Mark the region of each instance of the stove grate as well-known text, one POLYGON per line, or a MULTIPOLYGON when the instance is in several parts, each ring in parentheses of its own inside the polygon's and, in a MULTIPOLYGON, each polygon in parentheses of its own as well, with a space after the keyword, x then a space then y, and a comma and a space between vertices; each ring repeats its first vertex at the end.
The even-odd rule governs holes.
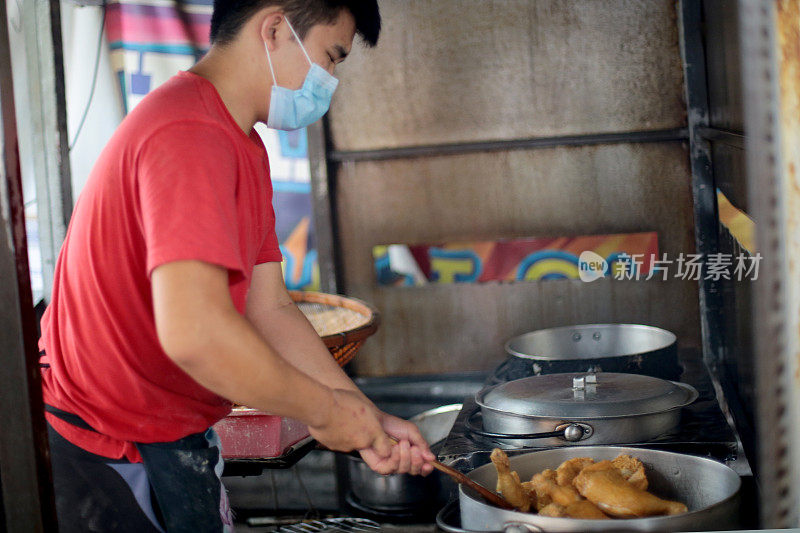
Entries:
POLYGON ((360 518, 332 518, 303 522, 295 524, 284 525, 274 530, 277 533, 340 533, 373 532, 380 531, 380 524, 371 520, 360 518))

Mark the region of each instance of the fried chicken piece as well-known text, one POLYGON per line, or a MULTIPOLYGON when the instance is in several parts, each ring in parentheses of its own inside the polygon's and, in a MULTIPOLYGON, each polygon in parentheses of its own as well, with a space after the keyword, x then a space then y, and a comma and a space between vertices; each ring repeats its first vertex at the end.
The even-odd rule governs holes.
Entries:
POLYGON ((563 518, 590 519, 597 519, 606 520, 611 518, 604 513, 596 506, 587 500, 582 500, 574 502, 567 506, 552 502, 538 510, 539 515, 543 516, 563 518))
POLYGON ((555 502, 550 502, 539 510, 539 514, 543 516, 551 516, 555 518, 566 518, 567 514, 566 508, 562 505, 560 505, 555 502))
POLYGON ((572 503, 565 508, 566 517, 582 519, 610 519, 610 517, 601 511, 596 505, 589 501, 584 499, 572 503))
POLYGON ((611 461, 605 460, 586 467, 578 475, 574 481, 574 485, 583 496, 593 503, 602 511, 610 516, 625 518, 680 514, 687 512, 687 507, 683 503, 665 500, 659 498, 645 491, 639 489, 627 481, 611 461))
MULTIPOLYGON (((546 479, 555 483, 556 479, 556 474, 555 470, 551 470, 548 468, 547 470, 543 470, 537 474, 534 474, 534 477, 540 476, 546 479)), ((522 486, 531 493, 533 498, 537 497, 535 484, 531 478, 531 481, 526 481, 522 483, 522 486)), ((539 506, 539 508, 543 507, 552 501, 554 501, 550 498, 548 498, 543 502, 539 506)))
POLYGON ((556 470, 556 481, 558 485, 571 487, 574 479, 582 469, 594 463, 593 458, 583 457, 576 458, 573 458, 563 462, 556 470))
POLYGON ((556 483, 556 473, 552 470, 548 469, 540 473, 534 475, 530 483, 529 487, 533 489, 536 495, 536 507, 540 510, 552 502, 565 507, 573 503, 582 499, 577 490, 572 486, 562 486, 556 483))
MULTIPOLYGON (((540 502, 540 500, 531 481, 526 482, 522 482, 522 486, 525 491, 529 495, 530 508, 529 506, 530 512, 536 512, 540 509, 546 504, 544 502, 540 502)), ((550 504, 551 501, 545 502, 550 504)))
POLYGON ((496 492, 500 493, 509 503, 518 509, 523 512, 528 512, 531 505, 531 498, 529 492, 523 487, 517 472, 510 470, 510 465, 508 457, 501 449, 495 448, 492 452, 490 458, 496 469, 498 477, 496 488, 496 492))
POLYGON ((552 502, 542 508, 538 514, 542 516, 571 518, 584 519, 611 519, 593 504, 587 500, 582 500, 574 502, 567 506, 552 502))
MULTIPOLYGON (((552 498, 543 490, 541 495, 536 492, 536 485, 533 480, 531 481, 523 482, 523 486, 531 495, 532 508, 538 510, 552 502, 552 498)), ((533 477, 540 476, 548 480, 555 482, 556 478, 555 470, 547 469, 533 477)))
POLYGON ((648 481, 646 477, 643 463, 638 459, 625 454, 621 454, 611 462, 620 472, 627 481, 640 490, 647 490, 648 486, 648 481))
POLYGON ((542 481, 545 472, 553 472, 550 470, 545 470, 543 473, 535 474, 531 481, 525 482, 523 483, 523 487, 533 495, 532 500, 533 508, 540 513, 542 509, 553 502, 552 498, 548 491, 546 490, 545 485, 542 481))

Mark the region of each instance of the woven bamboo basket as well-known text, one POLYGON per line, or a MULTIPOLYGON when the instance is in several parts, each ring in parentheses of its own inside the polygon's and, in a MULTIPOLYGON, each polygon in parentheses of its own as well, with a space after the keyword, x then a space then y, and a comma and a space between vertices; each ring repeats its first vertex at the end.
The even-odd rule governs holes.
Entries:
POLYGON ((353 359, 359 349, 366 339, 376 331, 380 323, 380 314, 373 306, 360 300, 333 294, 315 292, 289 291, 291 296, 299 308, 309 320, 339 365, 343 366, 353 359))

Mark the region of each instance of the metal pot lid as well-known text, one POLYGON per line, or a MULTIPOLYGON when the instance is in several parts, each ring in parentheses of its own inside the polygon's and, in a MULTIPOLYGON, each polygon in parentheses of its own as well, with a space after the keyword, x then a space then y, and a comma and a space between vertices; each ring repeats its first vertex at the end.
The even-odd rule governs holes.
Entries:
POLYGON ((694 388, 688 385, 643 375, 601 372, 596 374, 590 373, 568 373, 533 376, 500 384, 483 390, 475 398, 481 407, 513 415, 576 419, 589 418, 610 418, 659 413, 688 405, 696 399, 698 394, 694 388))

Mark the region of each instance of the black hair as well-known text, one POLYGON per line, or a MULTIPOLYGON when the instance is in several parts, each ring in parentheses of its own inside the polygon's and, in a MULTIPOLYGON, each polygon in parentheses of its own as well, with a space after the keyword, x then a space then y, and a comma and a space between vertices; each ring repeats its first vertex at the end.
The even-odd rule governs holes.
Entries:
POLYGON ((331 24, 336 20, 342 9, 347 9, 355 18, 356 32, 368 46, 376 46, 381 27, 381 18, 376 0, 214 0, 210 34, 210 39, 213 44, 225 44, 231 42, 241 28, 252 15, 261 8, 272 5, 280 7, 289 20, 300 38, 304 39, 309 29, 316 24, 331 24))

